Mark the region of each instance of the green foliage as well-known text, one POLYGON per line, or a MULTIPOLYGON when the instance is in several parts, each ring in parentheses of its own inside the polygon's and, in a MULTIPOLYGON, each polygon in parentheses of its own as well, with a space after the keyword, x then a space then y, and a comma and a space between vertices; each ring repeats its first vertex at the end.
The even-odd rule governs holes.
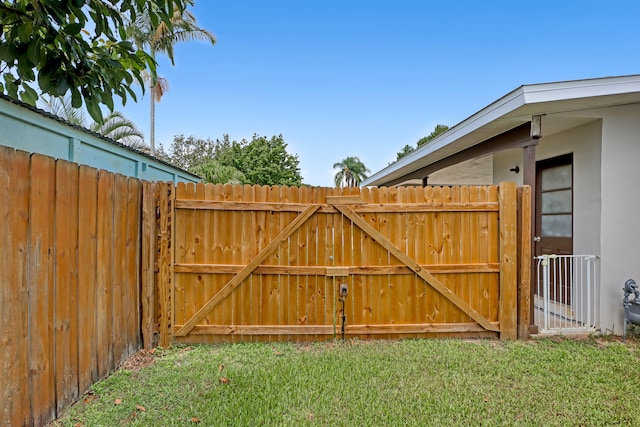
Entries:
POLYGON ((72 106, 71 96, 67 95, 63 97, 43 97, 38 100, 37 106, 43 110, 61 118, 72 124, 89 129, 106 137, 125 145, 142 150, 146 149, 144 142, 144 135, 137 127, 134 122, 127 118, 120 111, 114 111, 110 113, 100 122, 94 122, 87 125, 87 121, 83 110, 72 106))
POLYGON ((415 148, 414 148, 408 144, 404 146, 403 149, 398 152, 397 151, 397 156, 396 161, 407 155, 412 152, 415 151, 415 148))
POLYGON ((417 147, 419 147, 427 143, 435 138, 441 134, 449 130, 449 126, 440 124, 437 124, 434 129, 429 135, 422 138, 417 142, 417 147))
POLYGON ((144 142, 144 135, 137 127, 134 122, 127 118, 120 111, 114 111, 106 116, 103 122, 100 123, 96 122, 90 125, 90 129, 120 143, 136 149, 145 149, 147 148, 144 142))
POLYGON ((397 151, 397 156, 395 160, 388 164, 392 164, 414 151, 418 148, 427 143, 435 138, 439 135, 449 130, 449 128, 447 125, 437 124, 432 132, 428 135, 418 140, 416 148, 409 145, 405 145, 398 153, 397 151))
POLYGON ((221 142, 208 139, 201 139, 194 136, 185 137, 181 134, 175 136, 171 145, 167 160, 176 166, 188 170, 192 170, 193 168, 216 159, 220 148, 221 142))
MULTIPOLYGON (((165 54, 171 62, 175 66, 174 45, 180 42, 198 40, 209 41, 212 45, 216 43, 215 36, 209 31, 198 26, 195 17, 189 10, 174 8, 171 15, 169 24, 156 20, 148 13, 143 13, 128 26, 126 32, 133 42, 139 49, 147 51, 152 58, 156 59, 156 53, 165 54)), ((155 156, 155 103, 160 101, 163 95, 168 89, 168 83, 166 79, 155 76, 143 75, 151 91, 150 102, 151 115, 150 130, 150 144, 151 154, 155 156)), ((185 6, 193 6, 194 0, 184 0, 185 6)))
MULTIPOLYGON (((170 163, 198 174, 202 171, 212 170, 222 166, 234 169, 242 174, 242 183, 254 185, 276 185, 297 186, 302 185, 302 177, 300 173, 298 156, 287 152, 287 145, 281 135, 269 138, 254 134, 251 140, 231 141, 228 135, 224 136, 222 140, 201 139, 193 136, 186 137, 182 135, 175 136, 167 159, 170 163)), ((232 172, 229 168, 222 176, 232 172)), ((235 175, 236 179, 241 175, 235 175)))
POLYGON ((106 106, 112 112, 114 108, 113 97, 118 96, 125 105, 128 95, 135 100, 136 96, 131 87, 135 79, 142 85, 141 72, 147 69, 155 76, 155 61, 142 50, 137 50, 127 38, 126 23, 135 21, 141 14, 146 14, 152 22, 165 24, 168 28, 172 28, 171 19, 174 11, 184 11, 187 0, 75 0, 71 1, 47 0, 0 0, 0 73, 3 79, 0 83, 0 91, 35 106, 38 94, 34 87, 37 85, 42 93, 57 97, 70 93, 73 107, 78 109, 84 103, 88 112, 97 123, 102 121, 101 105, 106 106))
POLYGON ((640 348, 637 343, 622 344, 591 341, 543 340, 534 342, 481 340, 424 339, 368 342, 354 340, 304 344, 258 343, 183 346, 155 352, 153 364, 136 372, 121 370, 92 387, 93 393, 70 408, 63 418, 54 423, 59 426, 177 425, 294 426, 372 426, 393 425, 416 426, 573 426, 640 425, 640 377, 636 373, 640 348))
POLYGON ((204 182, 216 184, 224 184, 228 183, 233 184, 242 184, 247 182, 246 178, 244 174, 232 166, 224 165, 215 160, 211 160, 206 163, 201 164, 191 168, 191 172, 192 172, 202 177, 204 182))
POLYGON ((233 141, 229 149, 222 152, 218 159, 223 164, 234 167, 244 174, 249 184, 267 185, 300 186, 303 179, 300 173, 298 156, 290 154, 286 151, 287 146, 282 135, 274 136, 270 139, 254 134, 251 141, 243 140, 239 142, 233 141))
POLYGON ((357 156, 350 156, 333 165, 334 169, 339 169, 334 178, 336 187, 348 186, 346 187, 357 187, 363 180, 367 178, 370 171, 357 156))
MULTIPOLYGON (((189 11, 186 8, 182 10, 176 8, 172 12, 170 18, 170 25, 164 22, 154 21, 149 13, 144 13, 138 16, 132 24, 127 28, 127 32, 132 40, 140 49, 148 49, 150 54, 153 56, 157 53, 165 54, 175 66, 174 47, 175 43, 198 40, 206 41, 212 44, 216 44, 216 38, 211 32, 198 26, 195 16, 189 11)), ((194 0, 183 0, 185 6, 193 6, 194 0)))

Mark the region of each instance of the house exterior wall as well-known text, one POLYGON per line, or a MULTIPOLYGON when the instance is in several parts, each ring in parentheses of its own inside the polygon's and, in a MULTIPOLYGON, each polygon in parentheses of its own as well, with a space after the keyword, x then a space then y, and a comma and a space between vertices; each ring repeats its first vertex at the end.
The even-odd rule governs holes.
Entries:
POLYGON ((492 184, 492 156, 488 155, 483 157, 468 160, 460 163, 440 170, 431 174, 428 178, 428 185, 488 185, 492 184))
MULTIPOLYGON (((602 329, 610 328, 613 318, 617 315, 615 311, 602 309, 609 303, 608 296, 612 293, 619 297, 618 293, 612 290, 611 286, 607 285, 605 264, 610 255, 605 256, 602 244, 603 227, 604 227, 602 175, 603 120, 595 120, 589 123, 555 134, 543 137, 536 148, 536 160, 542 160, 573 152, 574 176, 574 212, 573 253, 578 254, 590 254, 600 256, 601 287, 600 292, 600 324, 602 329)), ((523 149, 513 149, 500 152, 494 154, 494 182, 515 181, 518 185, 522 185, 522 173, 516 174, 508 170, 518 165, 522 171, 523 149)), ((615 290, 622 286, 614 286, 615 290)))
POLYGON ((607 109, 603 114, 602 177, 601 287, 601 324, 602 330, 608 329, 620 334, 624 315, 622 304, 622 289, 625 281, 630 278, 640 281, 640 176, 638 172, 638 161, 640 157, 640 105, 629 105, 607 109))
POLYGON ((98 136, 61 122, 13 102, 0 98, 0 145, 6 146, 32 153, 38 153, 60 159, 66 160, 123 175, 151 181, 199 182, 198 177, 180 169, 156 160, 141 153, 110 142, 98 136))
MULTIPOLYGON (((589 253, 599 255, 600 287, 599 301, 600 305, 600 330, 605 333, 621 334, 624 315, 622 304, 622 287, 628 278, 640 279, 640 175, 638 165, 640 157, 640 104, 627 105, 579 112, 573 114, 601 118, 593 122, 553 135, 543 137, 536 151, 537 159, 543 159, 570 152, 574 152, 574 253, 589 253)), ((494 182, 509 180, 522 184, 522 175, 507 172, 516 165, 522 166, 522 150, 508 150, 494 155, 494 182)))
MULTIPOLYGON (((602 123, 599 119, 593 122, 552 135, 543 137, 536 148, 536 160, 542 160, 573 152, 574 172, 574 253, 600 255, 601 203, 601 181, 600 176, 602 128, 602 123)), ((522 185, 522 172, 516 174, 508 170, 518 165, 522 171, 523 149, 511 149, 494 154, 494 183, 505 181, 515 181, 518 185, 522 185)))

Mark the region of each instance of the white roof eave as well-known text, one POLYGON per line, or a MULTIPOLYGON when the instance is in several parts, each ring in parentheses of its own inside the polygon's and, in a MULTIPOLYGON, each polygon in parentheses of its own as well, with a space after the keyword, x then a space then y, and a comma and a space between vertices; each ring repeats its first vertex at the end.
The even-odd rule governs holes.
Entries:
MULTIPOLYGON (((502 132, 487 136, 478 131, 490 124, 508 117, 514 118, 518 116, 518 110, 527 105, 540 104, 540 111, 535 114, 544 114, 545 108, 549 107, 549 103, 560 101, 576 100, 640 92, 640 75, 629 76, 526 85, 519 87, 456 125, 426 144, 392 164, 374 174, 363 182, 362 186, 373 186, 380 185, 401 177, 453 154, 452 152, 444 153, 445 149, 463 138, 468 139, 463 146, 457 147, 457 151, 473 146, 502 132), (474 133, 479 133, 474 139, 474 133)), ((523 123, 513 122, 513 127, 523 123)))

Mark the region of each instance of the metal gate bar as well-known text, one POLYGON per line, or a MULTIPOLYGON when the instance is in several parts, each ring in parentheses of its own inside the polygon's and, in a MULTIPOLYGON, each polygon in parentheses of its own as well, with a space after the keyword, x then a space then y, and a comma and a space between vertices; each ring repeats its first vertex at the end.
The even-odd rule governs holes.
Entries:
POLYGON ((537 262, 537 280, 534 298, 534 321, 541 333, 559 334, 592 332, 596 329, 598 322, 598 292, 596 256, 592 255, 543 255, 535 258, 537 262))

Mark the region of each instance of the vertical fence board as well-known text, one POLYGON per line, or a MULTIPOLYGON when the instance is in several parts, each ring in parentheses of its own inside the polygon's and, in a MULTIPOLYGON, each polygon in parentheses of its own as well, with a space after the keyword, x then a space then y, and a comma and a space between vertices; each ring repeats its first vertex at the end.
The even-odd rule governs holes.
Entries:
MULTIPOLYGON (((234 235, 231 254, 231 264, 238 265, 242 264, 244 233, 242 218, 243 211, 233 211, 231 226, 234 231, 234 235)), ((232 304, 232 317, 234 325, 243 325, 243 315, 242 311, 243 305, 242 297, 249 284, 251 278, 249 275, 239 287, 234 290, 230 296, 232 304)), ((230 199, 235 202, 242 202, 242 193, 243 187, 239 185, 234 185, 231 189, 230 199)), ((238 341, 241 337, 234 334, 234 341, 238 341)), ((203 305, 207 301, 203 301, 203 305)))
POLYGON ((127 335, 127 340, 125 343, 125 357, 127 357, 140 348, 141 338, 140 334, 141 330, 141 323, 140 308, 141 304, 140 293, 141 289, 140 285, 141 259, 141 206, 142 188, 141 181, 131 178, 128 181, 127 204, 127 213, 126 218, 127 224, 125 254, 126 252, 125 268, 126 272, 125 291, 124 298, 127 335))
POLYGON ((159 203, 160 211, 160 246, 158 268, 160 316, 160 334, 159 345, 165 349, 170 345, 171 339, 170 331, 174 322, 173 316, 171 292, 171 287, 173 287, 173 262, 171 242, 173 227, 172 223, 174 218, 172 206, 173 192, 173 183, 165 183, 160 185, 159 203))
MULTIPOLYGON (((205 223, 205 245, 206 251, 204 261, 211 264, 214 264, 216 260, 216 226, 215 222, 216 218, 216 211, 209 211, 205 223)), ((205 274, 207 275, 203 275, 203 284, 204 288, 203 295, 203 300, 208 301, 215 294, 214 290, 218 275, 205 274)), ((214 196, 215 186, 212 184, 205 184, 205 199, 212 200, 214 196)), ((202 323, 209 324, 215 323, 215 317, 213 313, 208 313, 202 323)), ((179 215, 177 211, 175 215, 179 215)))
POLYGON ((28 359, 28 299, 27 294, 28 272, 28 228, 29 194, 27 186, 29 181, 29 158, 28 154, 0 146, 0 191, 6 194, 9 202, 0 204, 0 228, 3 237, 0 241, 0 251, 2 255, 0 263, 0 334, 3 356, 0 360, 0 367, 2 371, 0 382, 0 398, 2 398, 2 422, 8 425, 18 425, 31 420, 28 359))
POLYGON ((98 210, 99 214, 97 220, 97 256, 98 262, 96 274, 97 279, 96 306, 96 334, 98 355, 97 360, 98 364, 97 369, 99 378, 104 378, 108 373, 113 365, 112 332, 112 295, 113 271, 112 267, 113 261, 112 257, 113 239, 113 179, 113 175, 103 171, 99 171, 98 182, 98 210))
POLYGON ((95 340, 96 326, 95 320, 96 304, 96 274, 98 262, 97 255, 97 197, 98 171, 92 168, 81 166, 79 172, 79 192, 78 253, 81 260, 78 266, 78 380, 80 394, 86 392, 94 381, 98 380, 97 369, 97 344, 95 340))
MULTIPOLYGON (((55 417, 55 398, 53 340, 52 327, 53 323, 54 267, 54 224, 52 220, 55 216, 55 162, 53 158, 35 154, 31 158, 30 199, 29 224, 30 228, 29 263, 29 326, 30 346, 29 350, 31 379, 31 390, 38 390, 30 394, 34 425, 43 425, 55 417)), ((0 189, 4 190, 0 184, 0 189)))
MULTIPOLYGON (((193 262, 200 264, 204 262, 204 257, 206 252, 205 217, 208 212, 204 210, 195 210, 193 224, 194 228, 193 232, 194 244, 193 248, 194 252, 193 257, 193 262)), ((193 278, 190 283, 193 288, 192 292, 193 298, 193 304, 190 308, 190 314, 186 317, 191 317, 199 308, 203 306, 206 301, 204 299, 204 279, 202 274, 192 274, 193 278)), ((194 200, 204 200, 205 193, 204 184, 196 184, 194 191, 194 200)))
POLYGON ((501 183, 499 191, 500 199, 500 261, 501 265, 499 309, 500 323, 500 339, 517 339, 517 333, 517 240, 516 183, 501 183))
POLYGON ((525 186, 518 189, 518 233, 519 238, 518 245, 518 326, 518 339, 528 339, 529 335, 530 321, 530 295, 532 258, 531 201, 531 187, 525 186))
POLYGON ((78 344, 77 337, 77 259, 78 181, 78 170, 76 165, 59 159, 56 163, 56 190, 55 235, 56 257, 55 282, 55 345, 57 410, 59 414, 68 405, 75 401, 78 396, 78 382, 77 359, 78 344))
MULTIPOLYGON (((175 228, 177 233, 183 233, 182 243, 181 247, 176 247, 176 256, 180 258, 182 263, 194 263, 195 245, 195 225, 194 221, 196 213, 195 210, 183 210, 180 212, 176 212, 176 217, 175 228), (180 216, 181 221, 177 220, 180 216)), ((194 297, 194 284, 193 275, 188 274, 181 276, 182 281, 176 282, 174 307, 175 319, 176 324, 183 324, 196 312, 194 297)), ((194 184, 177 183, 176 188, 176 197, 191 200, 194 198, 194 184)))
MULTIPOLYGON (((269 291, 268 286, 270 282, 267 274, 260 274, 254 282, 256 286, 252 287, 252 297, 256 302, 256 306, 253 311, 254 315, 252 324, 261 325, 267 324, 266 307, 268 303, 268 299, 269 291)), ((270 214, 266 211, 255 212, 256 220, 255 226, 256 232, 256 249, 258 253, 264 249, 270 242, 269 218, 270 214)), ((254 186, 256 202, 266 202, 268 199, 268 186, 254 186)), ((260 336, 255 336, 254 341, 267 341, 270 337, 260 336)), ((268 259, 262 264, 268 264, 268 259)))
POLYGON ((112 324, 113 360, 112 369, 120 364, 125 350, 126 330, 124 323, 126 319, 122 316, 116 315, 123 312, 124 308, 124 290, 126 254, 124 250, 126 235, 126 227, 127 179, 122 175, 116 175, 114 181, 114 217, 113 240, 113 256, 112 261, 113 271, 112 310, 111 318, 112 324))
MULTIPOLYGON (((253 212, 249 211, 243 211, 241 224, 242 230, 241 253, 241 258, 240 263, 244 265, 248 264, 256 252, 255 246, 256 242, 254 238, 254 224, 255 216, 253 212)), ((242 325, 250 325, 252 322, 253 299, 252 301, 253 287, 256 286, 254 281, 255 275, 251 274, 247 279, 241 290, 241 319, 240 321, 242 325)), ((242 202, 253 202, 253 186, 248 185, 244 185, 242 189, 242 202)))
POLYGON ((155 201, 156 187, 156 183, 143 182, 142 187, 141 259, 141 293, 140 297, 141 305, 141 326, 143 349, 150 350, 153 346, 155 315, 155 287, 154 274, 156 258, 155 256, 157 247, 156 236, 157 238, 156 221, 156 205, 155 201))

